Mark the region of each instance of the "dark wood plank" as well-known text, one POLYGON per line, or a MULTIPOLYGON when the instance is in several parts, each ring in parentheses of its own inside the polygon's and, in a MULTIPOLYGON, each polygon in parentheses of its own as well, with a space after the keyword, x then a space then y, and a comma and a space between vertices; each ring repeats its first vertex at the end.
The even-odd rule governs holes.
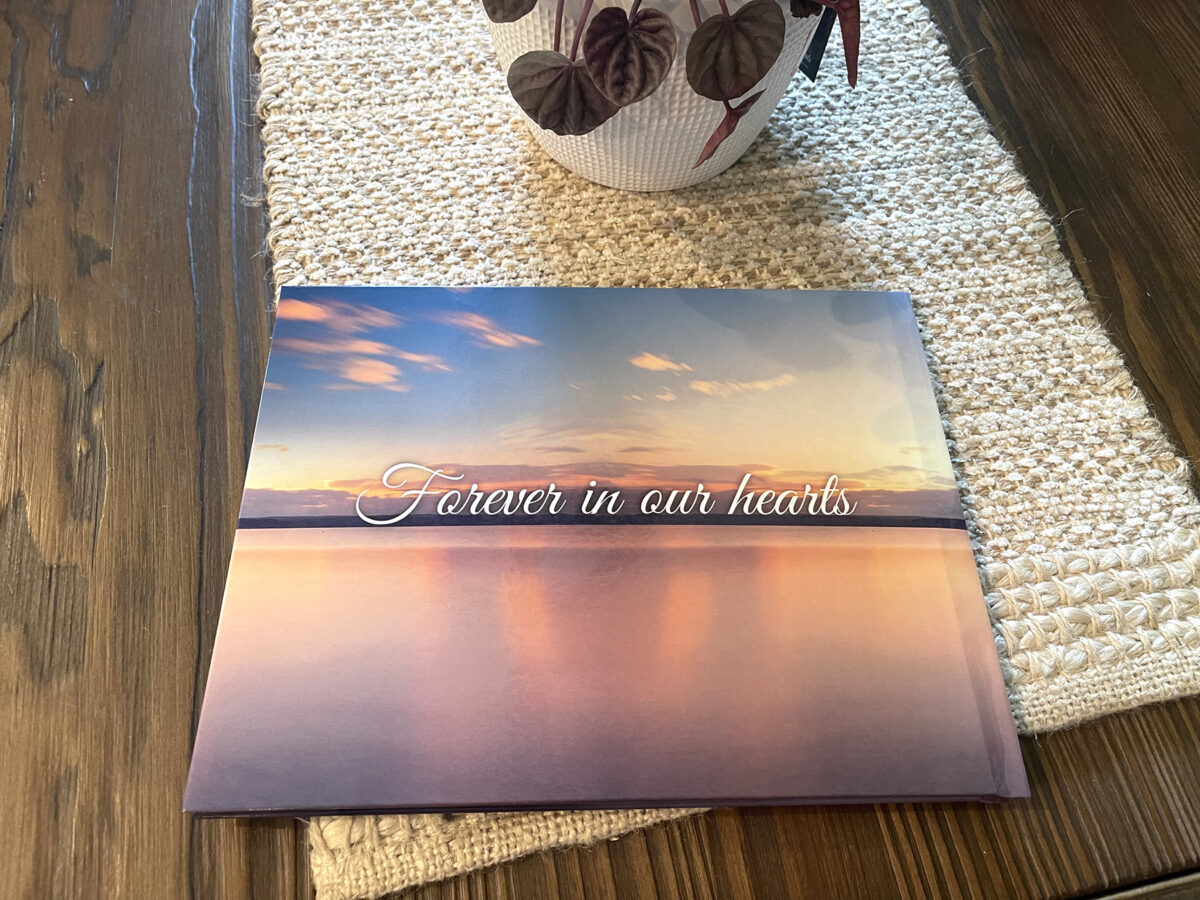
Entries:
POLYGON ((1033 188, 1056 223, 1064 247, 1142 390, 1196 470, 1200 455, 1200 179, 1200 4, 1187 0, 1168 0, 1143 7, 1113 0, 1065 0, 1051 4, 1034 0, 926 0, 976 101, 1005 145, 1014 151, 1033 188))
POLYGON ((14 0, 3 8, 6 163, 0 236, 0 594, 0 819, 21 829, 0 851, 0 894, 28 898, 308 896, 305 848, 293 821, 193 824, 179 811, 191 734, 213 633, 266 348, 268 281, 263 249, 264 211, 241 198, 260 194, 246 0, 148 3, 14 0))

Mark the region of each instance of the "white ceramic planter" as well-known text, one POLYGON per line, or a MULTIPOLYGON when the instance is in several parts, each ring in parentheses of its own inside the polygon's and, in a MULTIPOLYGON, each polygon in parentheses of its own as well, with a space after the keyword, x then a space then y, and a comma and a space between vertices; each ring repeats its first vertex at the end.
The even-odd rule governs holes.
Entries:
MULTIPOLYGON (((787 25, 783 48, 771 69, 745 96, 764 91, 712 156, 699 166, 695 165, 707 141, 726 115, 723 103, 698 95, 688 83, 685 65, 686 49, 695 27, 689 0, 646 0, 645 4, 670 16, 680 38, 675 60, 665 80, 651 96, 624 108, 589 134, 563 137, 528 121, 534 137, 550 156, 577 174, 606 186, 641 191, 665 190, 688 186, 719 174, 742 156, 766 123, 785 92, 821 19, 819 15, 796 19, 788 14, 786 0, 780 4, 787 25)), ((533 11, 511 24, 488 23, 501 67, 506 73, 514 60, 528 51, 550 49, 553 43, 556 0, 539 0, 533 11)), ((572 40, 585 0, 565 0, 562 36, 564 52, 572 40)), ((717 0, 700 0, 705 14, 717 13, 717 0)), ((629 11, 631 0, 622 0, 614 4, 629 11)), ((732 12, 742 5, 736 0, 726 0, 732 12)), ((596 3, 593 13, 603 7, 596 3)))

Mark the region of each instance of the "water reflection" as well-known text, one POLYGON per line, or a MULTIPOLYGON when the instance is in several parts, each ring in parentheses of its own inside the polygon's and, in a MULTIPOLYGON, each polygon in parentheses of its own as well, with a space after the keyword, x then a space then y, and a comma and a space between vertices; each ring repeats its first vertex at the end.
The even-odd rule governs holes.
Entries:
POLYGON ((971 795, 1021 788, 1019 762, 966 534, 944 529, 658 526, 282 529, 239 532, 189 788, 189 809, 567 805, 872 796, 971 795))

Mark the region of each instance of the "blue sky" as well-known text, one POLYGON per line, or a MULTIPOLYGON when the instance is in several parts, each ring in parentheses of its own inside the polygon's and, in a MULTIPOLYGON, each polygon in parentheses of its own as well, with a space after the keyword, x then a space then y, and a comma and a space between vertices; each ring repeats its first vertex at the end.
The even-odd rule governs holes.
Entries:
POLYGON ((795 483, 834 472, 870 491, 946 491, 953 488, 946 448, 908 301, 899 294, 669 290, 487 288, 284 288, 246 487, 294 512, 281 494, 307 492, 320 510, 377 482, 384 468, 401 461, 463 467, 469 479, 498 486, 601 474, 629 484, 687 481, 700 469, 717 478, 754 470, 765 483, 795 483))

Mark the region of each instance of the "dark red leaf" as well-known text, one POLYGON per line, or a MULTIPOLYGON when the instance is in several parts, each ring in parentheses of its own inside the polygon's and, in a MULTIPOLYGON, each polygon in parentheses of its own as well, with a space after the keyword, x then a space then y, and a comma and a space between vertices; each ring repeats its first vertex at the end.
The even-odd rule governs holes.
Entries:
POLYGON ((625 11, 618 7, 609 7, 600 11, 592 20, 583 39, 583 53, 586 66, 597 88, 612 101, 620 106, 627 106, 649 96, 665 79, 674 61, 677 48, 677 38, 674 26, 667 15, 655 9, 644 9, 638 12, 630 23, 625 11))
POLYGON ((747 93, 764 77, 778 58, 782 48, 786 26, 782 11, 776 0, 753 0, 731 15, 717 14, 705 20, 697 29, 689 42, 686 55, 687 77, 693 89, 700 95, 718 100, 732 100, 747 93))
POLYGON ((515 22, 522 18, 535 8, 537 0, 482 0, 485 11, 491 21, 498 23, 508 23, 515 22))
POLYGON ((510 90, 520 106, 539 126, 560 135, 581 135, 590 132, 613 116, 619 109, 596 88, 582 62, 573 62, 562 54, 548 50, 530 51, 515 60, 508 72, 507 79, 510 90))

